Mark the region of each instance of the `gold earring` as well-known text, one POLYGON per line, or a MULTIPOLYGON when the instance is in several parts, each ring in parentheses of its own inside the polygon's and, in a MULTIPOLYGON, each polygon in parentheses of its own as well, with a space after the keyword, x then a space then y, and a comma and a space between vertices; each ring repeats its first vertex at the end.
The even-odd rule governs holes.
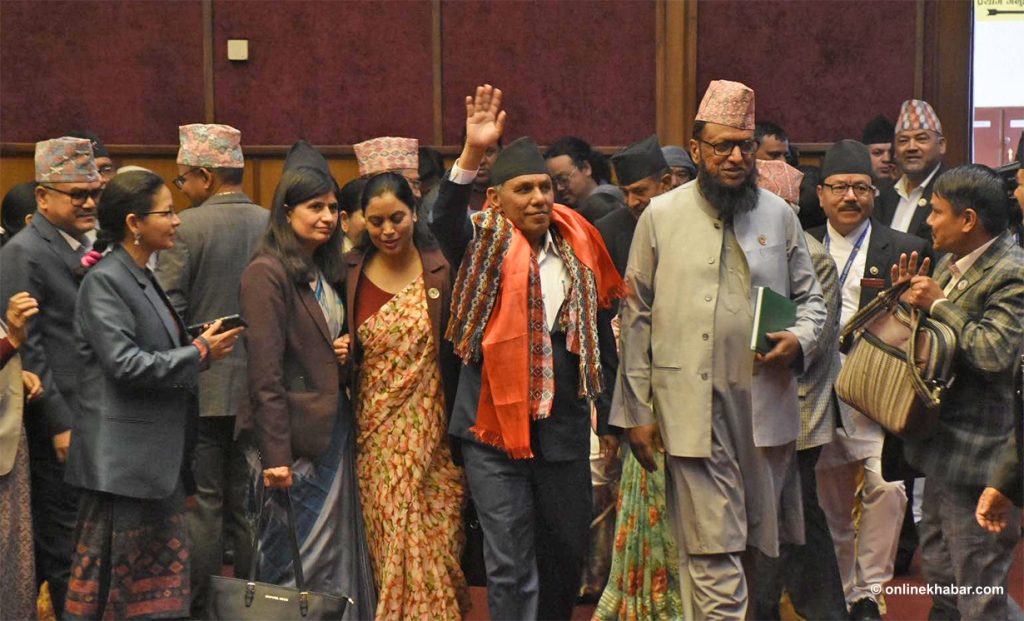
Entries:
POLYGON ((134 239, 133 243, 135 246, 139 246, 140 244, 141 237, 141 233, 137 232, 134 235, 134 239))

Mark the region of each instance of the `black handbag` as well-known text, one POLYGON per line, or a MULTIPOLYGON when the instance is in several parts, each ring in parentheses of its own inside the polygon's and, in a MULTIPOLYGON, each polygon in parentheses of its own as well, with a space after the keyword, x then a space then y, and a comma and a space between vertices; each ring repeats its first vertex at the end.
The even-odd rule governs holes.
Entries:
MULTIPOLYGON (((355 602, 350 598, 306 591, 295 525, 293 509, 288 490, 283 490, 287 515, 289 540, 292 553, 296 587, 286 587, 255 581, 259 556, 258 528, 254 528, 253 555, 250 570, 251 580, 211 575, 209 601, 205 619, 221 621, 240 620, 281 621, 300 620, 341 620, 347 605, 355 602)), ((262 512, 256 524, 262 524, 262 512)))

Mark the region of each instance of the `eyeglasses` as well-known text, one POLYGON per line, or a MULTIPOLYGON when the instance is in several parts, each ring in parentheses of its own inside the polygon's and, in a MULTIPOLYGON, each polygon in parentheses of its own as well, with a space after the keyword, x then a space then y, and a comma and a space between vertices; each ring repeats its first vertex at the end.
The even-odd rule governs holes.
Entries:
POLYGON ((192 168, 174 179, 173 179, 172 183, 180 190, 182 189, 188 175, 201 170, 201 168, 192 168))
POLYGON ((112 176, 116 173, 115 168, 112 164, 105 164, 98 167, 98 171, 101 176, 112 176))
POLYGON ((69 197, 73 206, 77 207, 81 207, 91 198, 95 203, 99 203, 98 202, 103 191, 102 187, 90 190, 82 189, 76 189, 69 192, 50 186, 42 185, 45 189, 59 193, 69 197))
POLYGON ((570 181, 575 175, 578 171, 578 169, 574 167, 569 173, 565 173, 558 175, 552 177, 552 180, 556 187, 561 188, 568 187, 570 181))
POLYGON ((752 155, 757 149, 759 143, 753 139, 749 139, 741 141, 725 141, 717 143, 712 143, 701 139, 697 139, 702 143, 706 144, 711 147, 716 155, 723 156, 731 155, 734 149, 738 147, 742 155, 752 155))
POLYGON ((173 209, 166 209, 168 210, 151 211, 140 215, 141 217, 154 216, 161 216, 166 219, 172 219, 176 213, 173 209))
POLYGON ((822 185, 830 190, 833 196, 841 198, 846 195, 848 191, 852 189, 855 196, 859 198, 864 198, 870 195, 878 196, 879 192, 875 186, 860 183, 852 184, 843 183, 831 184, 823 183, 822 185))

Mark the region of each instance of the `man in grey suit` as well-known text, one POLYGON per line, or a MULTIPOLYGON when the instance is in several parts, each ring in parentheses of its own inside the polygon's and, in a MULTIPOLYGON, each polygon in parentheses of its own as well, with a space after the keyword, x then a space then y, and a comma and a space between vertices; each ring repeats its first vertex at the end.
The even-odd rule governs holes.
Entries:
MULTIPOLYGON (((189 326, 240 312, 239 293, 241 275, 267 225, 267 211, 251 201, 241 189, 244 167, 239 131, 226 125, 193 125, 180 127, 180 148, 177 160, 180 176, 173 182, 190 200, 194 208, 182 211, 175 246, 160 253, 155 274, 175 308, 189 326)), ((242 449, 234 440, 235 415, 240 401, 247 393, 245 344, 239 341, 232 354, 214 363, 199 379, 200 420, 193 468, 197 489, 195 506, 188 513, 189 530, 192 541, 192 615, 201 617, 207 601, 209 575, 219 575, 223 561, 223 533, 232 538, 236 576, 247 573, 251 556, 249 531, 245 519, 244 505, 248 473, 242 449)))
MULTIPOLYGON (((842 402, 841 410, 854 421, 853 427, 824 447, 817 466, 818 492, 833 538, 846 600, 853 619, 880 619, 877 589, 892 579, 897 544, 907 500, 903 483, 886 481, 882 475, 883 431, 878 425, 842 402), (858 496, 861 504, 859 525, 852 517, 858 496)), ((842 301, 841 325, 845 325, 853 314, 888 286, 889 270, 902 253, 916 252, 923 257, 929 252, 927 242, 921 238, 896 231, 872 219, 876 194, 870 152, 866 146, 854 140, 841 140, 826 153, 822 168, 822 183, 817 188, 820 204, 828 219, 826 225, 810 229, 808 233, 824 243, 839 270, 839 289, 842 301)))
POLYGON ((20 349, 24 368, 40 376, 46 394, 28 405, 25 415, 26 433, 29 444, 33 521, 38 582, 48 581, 55 615, 62 617, 69 575, 78 505, 78 492, 64 482, 65 464, 71 437, 72 414, 76 406, 78 370, 73 353, 75 349, 72 320, 82 267, 80 261, 92 244, 86 236, 96 226, 96 209, 101 183, 89 140, 69 137, 37 142, 35 156, 35 195, 37 210, 30 224, 0 250, 0 300, 8 300, 15 292, 26 291, 39 302, 40 311, 29 323, 29 337, 20 349))
POLYGON ((651 472, 657 468, 656 450, 664 444, 668 511, 680 549, 680 580, 701 619, 739 619, 745 617, 748 599, 744 565, 749 547, 777 557, 780 542, 803 543, 801 500, 796 475, 795 444, 800 428, 796 375, 815 359, 817 338, 827 313, 797 217, 782 199, 757 187, 754 163, 754 92, 743 84, 713 80, 701 103, 690 144, 699 179, 654 198, 638 221, 626 272, 628 295, 622 304, 621 353, 613 424, 627 428, 628 440, 639 462, 651 472), (790 329, 766 334, 773 348, 764 355, 751 352, 751 286, 767 286, 796 304, 796 323, 790 329))
POLYGON ((985 487, 998 487, 1003 478, 1001 457, 1014 443, 1020 416, 1015 407, 1015 387, 1024 335, 1024 253, 1008 230, 1007 198, 1001 178, 987 166, 967 165, 950 170, 936 182, 929 221, 936 251, 950 253, 939 262, 933 278, 915 274, 914 258, 893 270, 894 281, 910 280, 911 284, 903 299, 953 329, 958 338, 953 367, 956 380, 943 396, 937 423, 928 435, 909 439, 904 447, 908 462, 926 474, 922 519, 919 525, 923 581, 943 587, 973 588, 974 594, 935 592, 929 619, 1007 619, 1007 576, 1016 542, 1020 536, 1020 511, 1010 511, 1001 533, 985 529, 975 520, 975 509, 985 487), (1003 586, 1000 594, 981 593, 982 588, 1003 586))

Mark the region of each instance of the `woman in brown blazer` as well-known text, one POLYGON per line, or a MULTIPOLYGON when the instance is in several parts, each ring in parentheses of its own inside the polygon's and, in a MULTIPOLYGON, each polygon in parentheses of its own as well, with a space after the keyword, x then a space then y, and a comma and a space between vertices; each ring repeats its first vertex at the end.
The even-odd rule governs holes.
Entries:
MULTIPOLYGON (((379 594, 376 619, 428 618, 459 619, 468 608, 468 593, 460 565, 462 534, 461 512, 465 493, 463 471, 454 464, 446 430, 460 365, 443 333, 448 319, 452 275, 447 261, 424 223, 418 222, 413 194, 405 178, 392 172, 370 177, 360 198, 366 226, 362 241, 346 257, 348 314, 355 367, 352 392, 356 415, 357 472, 366 527, 379 594)), ((460 189, 450 183, 447 192, 460 189)))
MULTIPOLYGON (((376 602, 354 472, 354 422, 346 394, 348 346, 342 293, 344 271, 335 184, 329 175, 317 168, 301 166, 285 171, 274 195, 268 227, 255 257, 241 276, 241 309, 249 327, 247 335, 249 399, 239 416, 239 427, 254 430, 263 485, 291 494, 307 589, 353 598, 356 603, 346 609, 345 619, 372 618, 376 602)), ((282 584, 294 584, 283 494, 272 494, 263 511, 271 513, 260 539, 260 580, 282 584)))

